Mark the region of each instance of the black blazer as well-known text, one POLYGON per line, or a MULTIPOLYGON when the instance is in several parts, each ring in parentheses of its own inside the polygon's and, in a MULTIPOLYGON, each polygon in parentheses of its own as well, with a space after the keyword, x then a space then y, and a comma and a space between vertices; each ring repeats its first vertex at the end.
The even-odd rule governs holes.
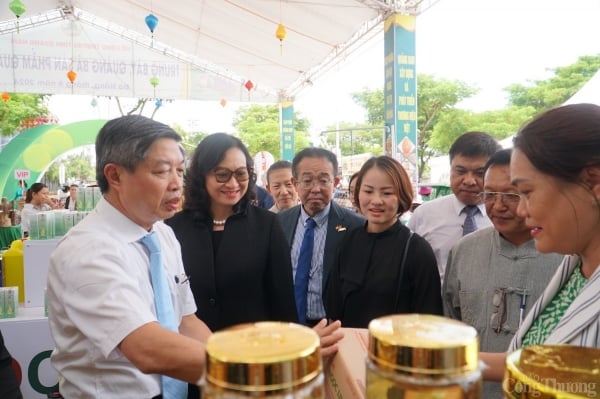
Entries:
POLYGON ((298 322, 295 303, 292 272, 289 249, 279 222, 275 214, 267 210, 250 205, 247 210, 228 218, 223 233, 219 248, 214 252, 212 226, 201 220, 195 220, 191 212, 187 211, 180 212, 165 222, 172 227, 181 245, 183 262, 197 306, 197 316, 208 325, 211 330, 216 331, 236 324, 268 320, 298 322))
MULTIPOLYGON (((336 248, 338 243, 347 232, 364 224, 365 220, 362 216, 350 210, 341 207, 332 200, 328 218, 328 226, 323 258, 323 292, 324 292, 334 261, 336 248)), ((278 213, 290 250, 293 242, 299 216, 301 204, 294 207, 278 213)))

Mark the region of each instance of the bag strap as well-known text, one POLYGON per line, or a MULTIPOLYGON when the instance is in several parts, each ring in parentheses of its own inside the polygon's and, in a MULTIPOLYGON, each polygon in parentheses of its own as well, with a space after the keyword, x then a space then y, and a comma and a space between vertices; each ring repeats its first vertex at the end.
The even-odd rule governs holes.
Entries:
POLYGON ((408 250, 413 233, 414 232, 410 231, 404 249, 399 271, 398 280, 397 290, 394 305, 394 311, 396 311, 398 304, 403 278, 408 250))

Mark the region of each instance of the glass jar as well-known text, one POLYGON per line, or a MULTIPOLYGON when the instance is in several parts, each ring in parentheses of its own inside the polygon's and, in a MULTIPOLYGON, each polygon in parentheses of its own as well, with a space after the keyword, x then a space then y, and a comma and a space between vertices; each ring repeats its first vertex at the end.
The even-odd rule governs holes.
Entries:
POLYGON ((461 322, 443 317, 430 315, 408 314, 387 316, 372 320, 369 325, 369 345, 366 371, 366 397, 370 399, 422 399, 478 399, 482 397, 482 382, 478 356, 478 337, 475 329, 461 322))
POLYGON ((600 397, 600 349, 567 345, 535 345, 517 350, 507 356, 506 367, 502 387, 505 398, 510 399, 516 398, 521 399, 569 399, 592 398, 600 397))
POLYGON ((320 349, 320 341, 318 335, 311 329, 294 323, 261 322, 236 326, 214 333, 209 337, 206 347, 206 370, 202 398, 207 399, 235 399, 265 397, 276 399, 322 399, 324 395, 324 380, 320 349))

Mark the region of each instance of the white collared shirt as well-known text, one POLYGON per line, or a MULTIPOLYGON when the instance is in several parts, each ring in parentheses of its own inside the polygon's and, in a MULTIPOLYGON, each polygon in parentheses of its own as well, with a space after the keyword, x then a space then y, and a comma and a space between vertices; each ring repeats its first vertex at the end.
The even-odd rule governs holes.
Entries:
MULTIPOLYGON (((155 374, 143 374, 117 349, 120 342, 129 334, 146 323, 157 321, 149 270, 149 257, 145 248, 139 241, 147 232, 113 207, 103 198, 93 211, 82 221, 70 230, 58 244, 50 259, 47 284, 50 329, 56 346, 51 358, 52 364, 63 378, 60 389, 65 397, 90 398, 150 398, 161 393, 159 376, 155 374)), ((184 275, 180 246, 170 227, 159 221, 153 227, 160 239, 164 266, 168 276, 176 316, 179 322, 184 315, 193 314, 197 309, 188 283, 177 284, 175 278, 184 275)))
MULTIPOLYGON (((443 283, 443 277, 448 255, 453 246, 462 238, 463 226, 466 214, 462 212, 465 205, 457 199, 453 193, 424 203, 415 209, 408 223, 408 227, 414 232, 418 234, 427 240, 433 249, 437 262, 441 280, 443 283)), ((480 212, 474 216, 476 224, 478 229, 492 225, 486 213, 485 206, 483 203, 478 205, 480 212)))

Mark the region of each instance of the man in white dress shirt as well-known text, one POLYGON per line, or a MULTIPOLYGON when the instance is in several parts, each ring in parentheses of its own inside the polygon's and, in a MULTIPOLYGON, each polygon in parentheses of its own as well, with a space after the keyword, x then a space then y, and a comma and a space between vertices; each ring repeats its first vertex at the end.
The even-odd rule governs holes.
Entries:
POLYGON ((172 216, 179 208, 183 185, 184 157, 180 145, 180 136, 167 126, 139 115, 129 115, 109 121, 99 132, 96 142, 96 175, 103 197, 93 212, 67 233, 51 256, 47 285, 50 329, 56 345, 50 360, 61 376, 60 390, 65 398, 162 398, 161 375, 192 383, 198 382, 204 371, 205 343, 210 331, 195 315, 196 308, 189 285, 185 279, 179 244, 172 230, 161 221, 172 216), (162 265, 166 273, 176 321, 179 325, 178 333, 163 327, 158 322, 149 267, 149 254, 140 240, 150 232, 157 234, 162 248, 162 265))
POLYGON ((449 152, 451 170, 450 175, 450 184, 453 194, 447 195, 425 203, 416 208, 407 225, 411 230, 425 238, 433 248, 437 260, 440 277, 442 282, 449 250, 463 237, 463 228, 467 217, 466 208, 476 207, 473 217, 476 229, 492 225, 486 214, 485 206, 481 199, 480 194, 483 190, 484 167, 489 157, 502 148, 497 140, 488 134, 481 132, 467 132, 460 136, 452 145, 449 152))

